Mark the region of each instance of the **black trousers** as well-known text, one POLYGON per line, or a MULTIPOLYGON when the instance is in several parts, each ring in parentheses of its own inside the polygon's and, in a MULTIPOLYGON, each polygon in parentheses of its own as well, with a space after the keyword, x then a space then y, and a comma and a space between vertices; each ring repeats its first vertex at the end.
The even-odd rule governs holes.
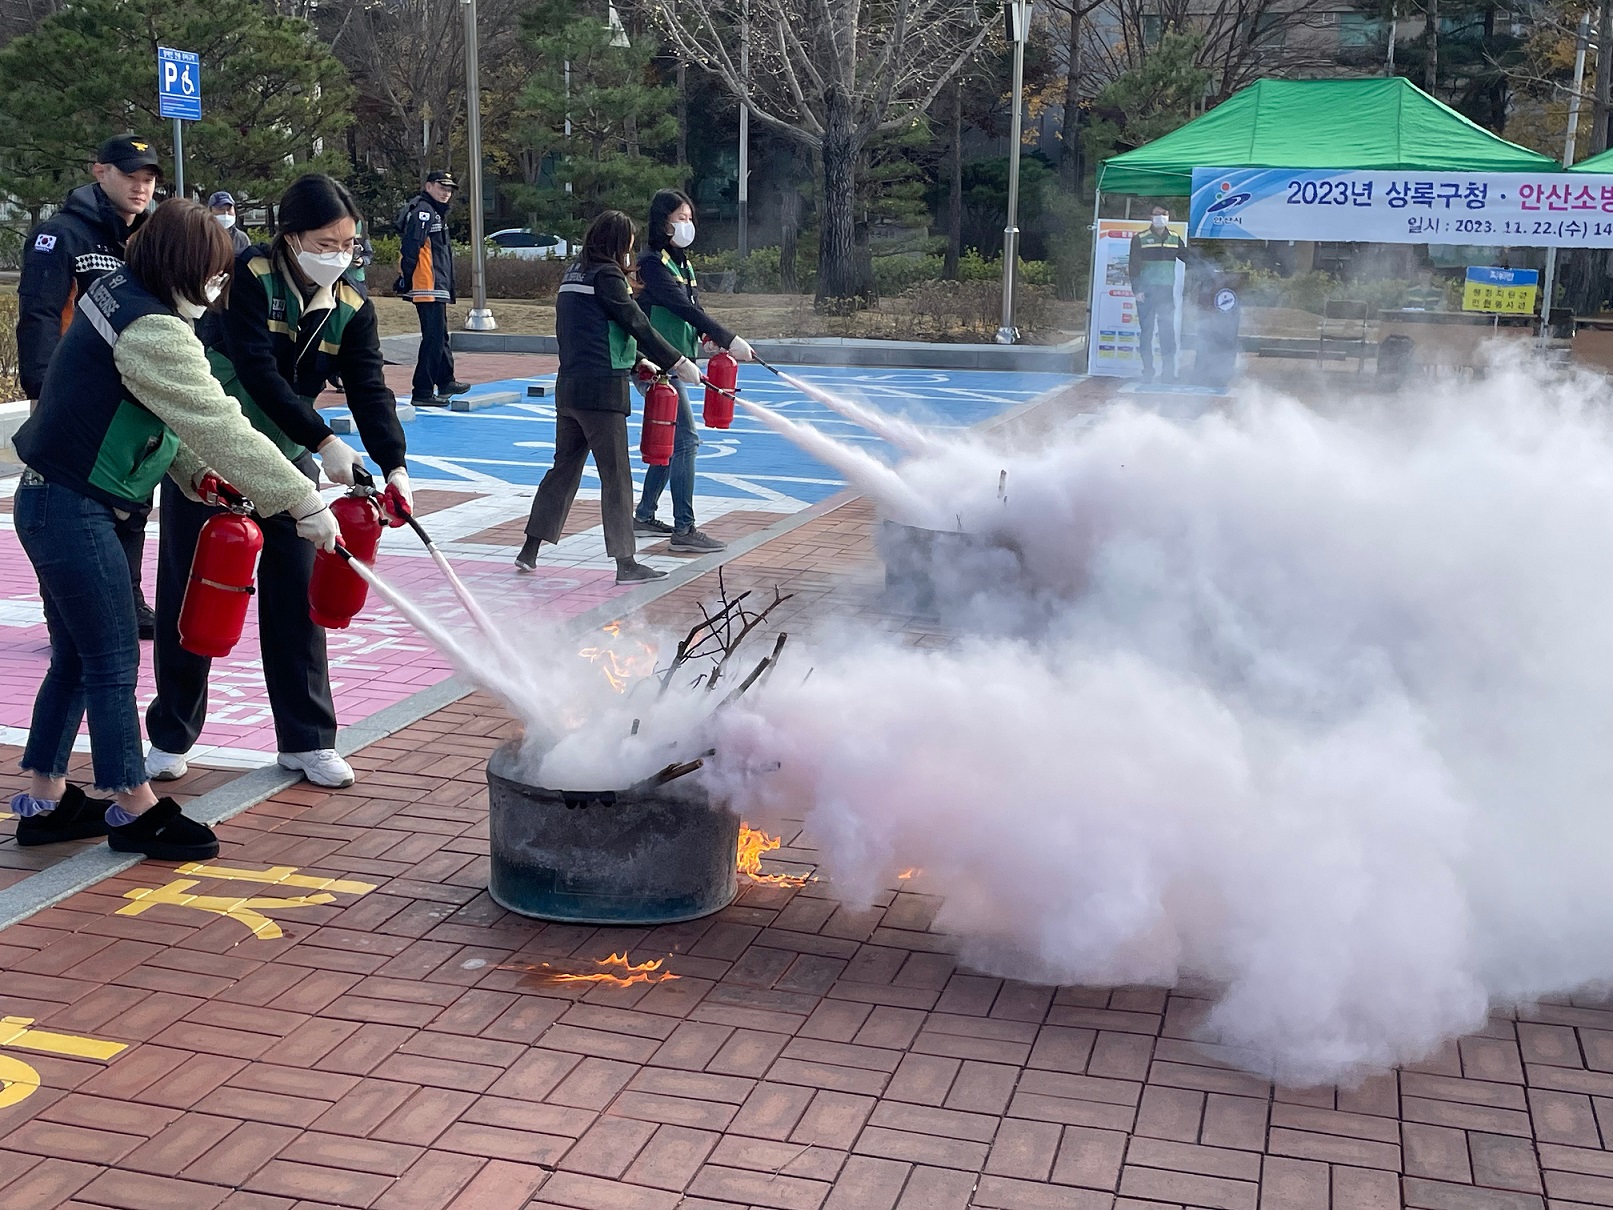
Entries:
POLYGON ((142 588, 143 571, 142 565, 147 519, 146 514, 131 514, 127 519, 114 519, 114 529, 128 565, 130 581, 136 603, 144 600, 142 588))
POLYGON ((412 384, 413 396, 423 398, 436 395, 440 389, 456 381, 454 361, 449 341, 447 302, 415 303, 420 323, 422 338, 412 384))
POLYGON ((1157 322, 1160 352, 1163 363, 1163 373, 1174 376, 1177 346, 1175 328, 1174 287, 1143 288, 1137 292, 1136 300, 1140 330, 1140 351, 1145 373, 1151 374, 1153 370, 1153 348, 1154 330, 1157 322))
MULTIPOLYGON (((282 513, 266 518, 253 514, 263 532, 264 544, 257 575, 257 607, 263 670, 280 752, 299 752, 334 747, 337 723, 329 682, 325 630, 310 619, 308 592, 316 548, 296 534, 295 522, 282 513)), ((157 624, 153 655, 157 695, 146 712, 147 734, 154 747, 182 755, 193 746, 206 720, 211 659, 184 650, 179 643, 178 620, 201 527, 217 510, 188 499, 168 481, 161 492, 161 526, 156 603, 157 624)), ((308 454, 297 465, 312 481, 317 473, 308 454)))
POLYGON ((584 464, 591 451, 601 480, 601 505, 606 551, 613 559, 633 558, 636 548, 633 527, 633 485, 627 437, 627 415, 613 411, 557 408, 554 463, 541 482, 535 496, 525 531, 528 537, 557 544, 580 484, 584 464))

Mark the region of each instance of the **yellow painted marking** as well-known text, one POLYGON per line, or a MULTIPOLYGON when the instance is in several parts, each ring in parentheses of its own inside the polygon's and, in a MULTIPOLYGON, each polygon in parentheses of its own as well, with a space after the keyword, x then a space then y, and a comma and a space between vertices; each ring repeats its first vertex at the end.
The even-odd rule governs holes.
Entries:
POLYGON ((195 909, 235 920, 244 925, 260 940, 278 939, 284 935, 280 926, 256 909, 286 909, 335 903, 335 893, 362 895, 374 890, 377 884, 296 874, 297 867, 272 867, 267 870, 251 870, 188 862, 175 872, 229 881, 243 881, 314 890, 320 893, 287 897, 213 896, 189 893, 200 881, 195 878, 177 879, 161 887, 126 891, 124 897, 135 901, 117 910, 118 915, 136 916, 159 904, 195 909))
POLYGON ((198 874, 230 881, 242 881, 291 886, 306 889, 361 895, 376 889, 377 884, 295 874, 297 867, 274 867, 261 871, 209 865, 205 863, 188 863, 177 868, 176 874, 198 874))
POLYGON ((41 1079, 38 1072, 27 1063, 5 1056, 0 1056, 0 1110, 15 1105, 33 1094, 40 1087, 41 1079))
POLYGON ((33 1024, 34 1018, 6 1016, 0 1018, 0 1046, 12 1046, 72 1057, 109 1060, 128 1048, 126 1044, 29 1028, 33 1024))

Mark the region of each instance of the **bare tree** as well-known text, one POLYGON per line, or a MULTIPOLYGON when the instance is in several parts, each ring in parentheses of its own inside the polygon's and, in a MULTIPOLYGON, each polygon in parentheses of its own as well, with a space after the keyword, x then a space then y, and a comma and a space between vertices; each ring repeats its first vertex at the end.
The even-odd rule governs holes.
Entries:
POLYGON ((818 299, 871 298, 871 263, 857 248, 857 176, 860 156, 875 134, 898 130, 921 118, 956 72, 974 55, 986 33, 973 4, 959 0, 676 0, 641 0, 656 17, 681 56, 714 74, 757 120, 818 156, 823 174, 818 299), (742 23, 748 26, 750 72, 741 72, 739 51, 742 23))
POLYGON ((1173 30, 1196 34, 1203 40, 1194 65, 1211 72, 1212 81, 1204 104, 1209 108, 1262 77, 1284 76, 1337 65, 1337 43, 1325 25, 1330 12, 1313 0, 1106 0, 1089 12, 1081 48, 1096 92, 1101 85, 1141 65, 1162 32, 1173 30))
MULTIPOLYGON (((411 169, 418 174, 447 165, 464 109, 464 60, 463 11, 459 0, 342 0, 337 4, 325 3, 309 11, 338 58, 347 66, 360 93, 360 115, 365 131, 381 143, 380 151, 396 169, 411 169)), ((483 0, 479 5, 479 40, 484 88, 503 78, 508 61, 519 53, 518 29, 523 0, 483 0)), ((309 4, 309 0, 281 0, 282 9, 309 4)), ((484 102, 484 112, 496 116, 502 109, 484 102)))

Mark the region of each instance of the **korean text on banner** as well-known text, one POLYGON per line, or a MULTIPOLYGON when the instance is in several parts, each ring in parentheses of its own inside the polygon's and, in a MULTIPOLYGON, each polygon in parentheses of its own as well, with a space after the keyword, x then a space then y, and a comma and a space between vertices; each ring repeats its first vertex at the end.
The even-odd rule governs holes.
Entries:
POLYGON ((1554 175, 1550 174, 1197 168, 1193 170, 1189 230, 1194 239, 1261 239, 1357 242, 1613 248, 1613 174, 1554 175))
MULTIPOLYGON (((1097 224, 1096 253, 1090 304, 1088 373, 1097 376, 1137 377, 1142 373, 1140 338, 1141 328, 1129 275, 1132 236, 1150 229, 1149 220, 1098 219, 1097 224)), ((1174 322, 1179 344, 1182 330, 1183 265, 1176 263, 1174 322)), ((1177 235, 1186 239, 1188 225, 1175 221, 1168 226, 1177 235)))

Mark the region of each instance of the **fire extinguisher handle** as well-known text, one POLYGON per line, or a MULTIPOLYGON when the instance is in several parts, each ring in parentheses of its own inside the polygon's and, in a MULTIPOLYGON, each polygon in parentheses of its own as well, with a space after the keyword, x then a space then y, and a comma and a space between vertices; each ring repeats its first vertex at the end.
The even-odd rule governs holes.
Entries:
POLYGON ((363 489, 373 492, 375 488, 375 481, 373 475, 361 463, 355 463, 352 472, 354 486, 363 489))

